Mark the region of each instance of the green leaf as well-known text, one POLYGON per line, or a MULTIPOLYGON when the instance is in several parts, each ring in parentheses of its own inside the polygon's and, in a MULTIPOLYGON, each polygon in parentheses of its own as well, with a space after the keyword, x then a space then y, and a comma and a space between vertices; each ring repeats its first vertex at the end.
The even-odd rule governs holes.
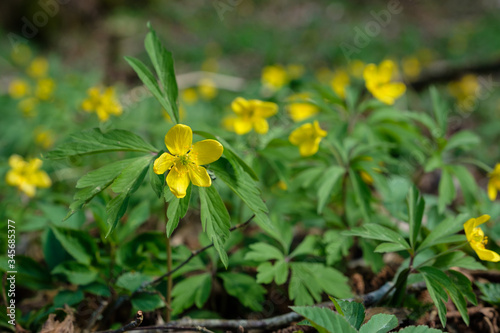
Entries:
POLYGON ((140 137, 130 131, 115 129, 104 133, 98 128, 84 131, 71 135, 69 140, 61 145, 56 149, 47 153, 44 157, 48 159, 59 159, 74 156, 100 153, 116 151, 128 151, 150 153, 159 151, 154 147, 147 143, 140 137))
POLYGON ((215 248, 219 254, 222 262, 227 269, 228 258, 223 245, 229 236, 230 220, 230 216, 219 194, 213 185, 209 187, 199 187, 200 201, 200 206, 202 226, 208 237, 213 243, 215 248))
POLYGON ((209 272, 189 277, 175 284, 172 293, 173 300, 171 306, 173 316, 181 313, 186 309, 190 307, 194 304, 199 308, 203 307, 209 297, 211 288, 211 277, 209 272))
POLYGON ((105 284, 100 282, 93 282, 93 283, 80 287, 82 291, 90 293, 99 296, 106 297, 110 297, 111 295, 109 287, 105 284))
POLYGON ((288 263, 283 259, 275 261, 274 265, 269 262, 261 263, 257 268, 257 282, 266 284, 270 283, 274 280, 278 286, 279 285, 284 284, 288 278, 288 263))
POLYGON ((144 312, 151 312, 157 309, 161 308, 165 306, 163 301, 161 297, 157 294, 148 292, 149 293, 144 292, 140 293, 137 293, 132 296, 130 300, 132 305, 133 309, 132 311, 136 311, 140 310, 144 312))
POLYGON ((132 292, 138 289, 144 282, 148 282, 152 280, 152 278, 139 272, 128 272, 119 276, 116 282, 116 285, 121 288, 125 289, 132 292))
POLYGON ((242 200, 255 215, 254 221, 265 231, 279 239, 280 236, 272 225, 267 214, 268 210, 261 197, 261 192, 255 182, 241 166, 235 162, 221 157, 219 160, 211 164, 210 163, 210 168, 218 178, 222 180, 233 192, 239 196, 242 200))
POLYGON ((459 182, 461 187, 464 198, 468 208, 472 210, 474 205, 478 202, 478 193, 481 193, 478 189, 477 184, 474 178, 471 174, 467 169, 467 168, 461 165, 448 165, 450 171, 455 175, 459 182))
POLYGON ((420 228, 425 207, 425 202, 423 198, 416 187, 412 186, 409 191, 407 197, 408 213, 410 232, 410 243, 412 248, 415 248, 416 243, 420 228))
POLYGON ((68 253, 72 256, 80 263, 85 265, 89 265, 98 253, 98 249, 97 245, 92 237, 86 232, 81 231, 77 230, 69 229, 52 226, 51 228, 54 234, 57 239, 68 253))
POLYGON ((284 258, 283 253, 277 248, 271 245, 266 243, 261 242, 259 243, 255 243, 250 245, 250 250, 245 256, 245 260, 264 261, 275 259, 279 260, 284 258))
POLYGON ((51 272, 53 274, 60 274, 64 275, 69 282, 76 285, 83 285, 91 283, 95 281, 98 276, 98 272, 92 267, 73 261, 67 261, 60 264, 54 268, 51 272))
POLYGON ((349 231, 342 232, 342 235, 347 236, 357 236, 370 239, 373 239, 400 244, 404 249, 410 249, 410 245, 408 243, 401 235, 394 231, 386 227, 374 223, 370 223, 358 228, 354 228, 349 231))
POLYGON ((318 214, 321 214, 325 206, 330 198, 332 192, 336 184, 341 178, 341 176, 345 173, 345 169, 343 167, 334 165, 326 169, 326 170, 322 176, 320 181, 321 185, 318 189, 317 195, 318 197, 318 203, 317 210, 318 214))
POLYGON ((166 94, 169 103, 171 107, 167 111, 175 122, 179 123, 180 119, 177 105, 178 91, 174 68, 174 62, 172 54, 162 45, 155 32, 149 24, 150 31, 147 35, 145 41, 145 48, 151 60, 162 85, 164 94, 166 94))
POLYGON ((326 332, 334 333, 338 332, 347 333, 355 333, 358 331, 353 327, 352 327, 346 319, 337 313, 328 308, 311 307, 299 306, 294 306, 290 308, 297 313, 301 315, 310 321, 313 326, 321 333, 326 332))
POLYGON ((110 227, 105 237, 106 239, 115 228, 121 218, 125 213, 128 206, 128 202, 131 196, 127 193, 121 193, 109 201, 106 206, 107 223, 110 227))
POLYGON ((443 331, 437 329, 431 328, 430 328, 427 326, 422 325, 420 326, 409 326, 397 332, 400 333, 443 333, 443 331))
POLYGON ((150 184, 152 188, 156 194, 158 198, 162 198, 163 192, 165 185, 165 177, 163 174, 161 175, 156 174, 153 169, 154 167, 154 163, 151 163, 149 167, 149 178, 150 184))
POLYGON ((318 237, 314 235, 309 235, 304 238, 304 239, 292 252, 289 256, 289 258, 294 258, 298 256, 305 255, 319 255, 317 248, 318 237))
POLYGON ((447 205, 451 203, 456 196, 455 186, 454 186, 452 177, 450 172, 449 172, 447 167, 442 169, 441 178, 439 184, 438 212, 441 214, 443 213, 447 205))
POLYGON ((336 299, 336 303, 341 309, 342 313, 339 312, 351 325, 358 330, 361 326, 365 318, 365 309, 362 303, 351 301, 347 301, 336 299))
POLYGON ((363 325, 359 331, 359 333, 385 333, 397 327, 399 324, 398 320, 395 315, 383 314, 377 314, 372 316, 370 320, 364 325, 363 325))
POLYGON ((164 194, 165 200, 169 202, 167 213, 168 223, 167 221, 166 229, 167 237, 171 237, 172 233, 177 227, 181 218, 185 216, 189 208, 189 204, 191 196, 192 189, 192 185, 190 184, 187 189, 185 198, 177 198, 173 195, 168 187, 164 187, 164 194))
POLYGON ((136 234, 137 228, 145 222, 150 216, 150 205, 149 201, 144 201, 133 208, 129 214, 128 213, 127 222, 122 227, 116 230, 116 235, 117 243, 120 244, 128 237, 136 234))
POLYGON ((379 253, 396 252, 404 250, 407 250, 407 248, 401 244, 397 243, 381 243, 383 244, 379 244, 375 249, 375 252, 379 253))
POLYGON ((479 137, 474 133, 470 131, 465 130, 461 130, 452 136, 448 141, 445 147, 444 146, 444 151, 449 151, 456 148, 468 149, 470 146, 479 145, 481 141, 479 137))
POLYGON ((434 115, 437 123, 441 130, 439 137, 443 137, 447 130, 447 126, 448 108, 444 101, 440 97, 437 89, 435 86, 431 86, 429 90, 430 90, 431 100, 432 102, 434 115))
POLYGON ((444 287, 451 284, 451 282, 447 276, 441 271, 435 268, 428 266, 423 267, 419 268, 419 270, 424 278, 430 296, 436 306, 438 310, 438 314, 441 322, 444 328, 446 325, 446 308, 445 304, 448 300, 447 294, 444 287))
POLYGON ((349 254, 349 250, 353 243, 353 237, 343 237, 338 230, 329 230, 324 233, 324 238, 327 265, 331 266, 332 265, 340 261, 341 259, 349 254))
POLYGON ((475 282, 481 292, 481 299, 493 305, 498 306, 500 305, 500 283, 487 283, 475 282))
POLYGON ((457 217, 451 217, 444 220, 435 227, 431 232, 422 242, 417 249, 420 252, 432 246, 443 243, 442 242, 444 238, 445 240, 447 236, 452 235, 463 229, 463 223, 465 222, 464 215, 461 215, 457 217))
MULTIPOLYGON (((171 113, 174 109, 170 102, 165 96, 162 91, 155 77, 145 64, 139 60, 135 58, 126 56, 125 59, 138 75, 141 80, 146 86, 161 105, 167 112, 171 113)), ((173 114, 169 115, 178 123, 178 117, 172 117, 173 114)))
POLYGON ((224 288, 228 294, 237 298, 240 302, 240 303, 254 311, 262 311, 262 304, 265 300, 264 294, 266 293, 266 289, 259 285, 254 278, 246 274, 228 272, 226 273, 219 273, 218 275, 223 281, 224 288))
POLYGON ((467 269, 476 270, 487 270, 481 263, 477 261, 472 257, 467 255, 463 252, 459 251, 455 251, 450 253, 439 256, 436 260, 431 266, 441 269, 447 269, 453 267, 459 267, 467 269))
POLYGON ((74 290, 63 290, 58 292, 58 293, 54 298, 53 302, 53 306, 57 308, 64 308, 65 305, 71 306, 81 302, 83 299, 84 301, 84 295, 82 291, 80 290, 72 291, 74 290))
POLYGON ((122 171, 112 184, 111 189, 116 193, 133 193, 142 182, 142 179, 139 183, 138 178, 143 179, 148 169, 148 167, 151 162, 151 156, 143 156, 136 159, 126 167, 122 171))
POLYGON ((355 170, 349 169, 349 178, 351 182, 357 203, 358 203, 365 222, 367 222, 370 220, 369 215, 370 209, 369 200, 370 196, 370 192, 366 186, 366 185, 361 179, 357 172, 355 170))

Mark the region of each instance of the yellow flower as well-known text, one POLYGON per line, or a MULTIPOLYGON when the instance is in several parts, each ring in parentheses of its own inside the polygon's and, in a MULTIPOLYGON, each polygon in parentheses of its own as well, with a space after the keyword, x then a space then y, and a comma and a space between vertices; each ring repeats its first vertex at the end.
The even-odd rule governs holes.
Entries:
POLYGON ((352 60, 349 65, 349 70, 350 74, 356 78, 361 78, 363 77, 363 73, 365 66, 364 62, 360 60, 356 59, 354 60, 352 60))
POLYGON ((269 88, 273 90, 278 90, 282 87, 288 83, 289 79, 287 72, 282 65, 274 65, 272 66, 267 66, 263 68, 261 80, 264 85, 269 88))
POLYGON ((287 191, 288 187, 286 183, 282 180, 281 180, 279 181, 278 181, 277 185, 279 189, 283 191, 287 191))
POLYGON ((189 105, 191 105, 197 102, 198 98, 196 91, 194 88, 187 88, 189 89, 184 89, 181 94, 181 97, 184 102, 189 105))
POLYGON ((9 88, 9 93, 11 97, 16 99, 21 98, 28 94, 30 89, 28 84, 25 80, 19 79, 15 79, 10 83, 9 88))
POLYGON ((326 137, 327 132, 321 129, 317 120, 312 123, 307 123, 294 130, 289 137, 289 141, 294 145, 299 146, 300 155, 305 157, 313 155, 317 152, 319 148, 319 144, 323 137, 326 137))
POLYGON ((497 163, 493 171, 489 174, 488 189, 488 196, 491 201, 497 200, 496 199, 498 190, 499 192, 500 190, 500 163, 497 163))
POLYGON ((28 62, 32 55, 31 50, 26 44, 17 44, 13 49, 11 53, 11 57, 14 62, 20 65, 24 65, 28 62))
POLYGON ((53 92, 55 88, 55 81, 50 78, 46 78, 38 80, 35 95, 41 100, 47 100, 51 97, 53 92))
POLYGON ((390 60, 384 60, 378 67, 374 64, 369 64, 365 67, 363 75, 367 89, 371 92, 374 97, 384 103, 390 105, 394 104, 395 100, 403 94, 406 90, 406 86, 400 82, 391 82, 391 80, 397 71, 394 62, 390 60))
POLYGON ((500 255, 493 251, 485 249, 485 245, 488 243, 487 237, 485 237, 482 229, 478 227, 480 225, 486 222, 490 219, 490 215, 482 215, 481 217, 469 219, 464 225, 464 229, 467 239, 469 243, 472 248, 476 253, 481 260, 496 262, 500 261, 500 255))
POLYGON ((420 62, 417 57, 406 57, 402 59, 401 65, 403 68, 403 72, 406 77, 410 79, 414 79, 418 77, 419 76, 422 69, 420 65, 420 62))
POLYGON ((101 122, 107 121, 109 119, 110 115, 114 115, 118 116, 122 114, 122 107, 115 95, 115 91, 113 87, 109 87, 105 89, 101 93, 101 88, 94 87, 87 90, 88 98, 82 102, 82 107, 84 111, 91 112, 96 112, 98 117, 101 122))
POLYGON ((323 83, 328 83, 331 79, 333 77, 333 73, 332 72, 329 68, 325 67, 320 67, 315 73, 315 75, 318 80, 319 81, 323 83))
POLYGON ((31 117, 35 116, 35 112, 34 112, 38 104, 38 100, 37 99, 32 97, 29 97, 22 100, 18 103, 18 108, 22 111, 24 116, 27 117, 31 117))
POLYGON ((155 160, 153 167, 156 174, 163 174, 169 170, 167 177, 167 184, 172 192, 177 198, 181 198, 185 197, 187 189, 191 181, 195 186, 206 187, 211 186, 211 179, 206 169, 202 166, 213 162, 219 159, 223 152, 223 147, 218 141, 209 139, 198 142, 193 145, 192 140, 193 135, 190 126, 179 124, 172 127, 165 136, 165 143, 169 152, 163 154, 155 160))
POLYGON ((41 128, 37 128, 36 130, 35 128, 35 143, 45 149, 48 149, 53 146, 55 140, 54 138, 54 134, 52 131, 48 130, 42 130, 41 128))
POLYGON ((480 85, 477 76, 472 74, 464 75, 460 80, 449 83, 448 88, 450 92, 460 103, 464 103, 469 102, 471 103, 475 101, 477 93, 480 89, 480 85))
POLYGON ((348 85, 349 85, 350 81, 349 75, 348 74, 345 70, 341 69, 342 70, 337 70, 334 74, 331 82, 331 86, 333 90, 340 98, 345 99, 345 90, 348 85))
POLYGON ((315 105, 306 101, 311 97, 306 93, 299 93, 301 94, 296 94, 289 97, 289 101, 293 102, 287 105, 287 110, 290 116, 294 122, 299 122, 308 118, 318 113, 320 109, 315 105))
POLYGON ((363 181, 368 185, 372 185, 373 183, 373 178, 370 174, 363 170, 359 171, 360 176, 363 181))
POLYGON ((210 100, 216 97, 218 91, 214 81, 212 79, 208 78, 202 78, 198 83, 198 91, 202 98, 206 100, 210 100))
POLYGON ((303 65, 299 64, 289 64, 287 67, 287 69, 288 77, 293 80, 298 79, 302 77, 305 71, 305 69, 303 65))
POLYGON ((266 119, 276 114, 278 110, 277 104, 258 100, 247 100, 241 97, 238 97, 232 102, 231 107, 236 116, 231 118, 233 120, 228 120, 225 122, 231 123, 234 131, 239 135, 243 135, 249 132, 253 129, 260 134, 268 133, 269 125, 266 119))
POLYGON ((19 155, 12 155, 9 159, 9 164, 11 168, 6 175, 6 183, 11 186, 15 186, 29 197, 33 197, 36 192, 36 187, 45 188, 50 187, 51 181, 49 177, 45 171, 39 170, 42 164, 41 160, 37 158, 26 161, 19 155))
POLYGON ((45 77, 48 71, 48 67, 49 67, 48 61, 44 58, 40 57, 36 57, 31 63, 27 70, 28 75, 34 78, 41 78, 45 77))

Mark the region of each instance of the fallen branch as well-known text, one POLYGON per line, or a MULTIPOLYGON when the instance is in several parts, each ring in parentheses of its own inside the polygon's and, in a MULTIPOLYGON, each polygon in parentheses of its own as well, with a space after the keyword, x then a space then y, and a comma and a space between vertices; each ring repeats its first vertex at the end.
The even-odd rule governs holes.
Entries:
POLYGON ((142 311, 138 311, 136 315, 136 316, 135 320, 117 330, 111 332, 114 333, 120 333, 124 332, 129 331, 137 327, 142 323, 143 319, 143 313, 142 311))
MULTIPOLYGON (((178 330, 179 327, 192 330, 199 330, 198 328, 238 330, 242 328, 246 330, 253 329, 262 329, 271 330, 286 326, 303 318, 295 312, 291 312, 286 314, 270 318, 257 320, 233 319, 194 319, 186 318, 178 320, 162 326, 154 326, 137 328, 133 330, 148 333, 153 333, 159 330, 165 331, 172 330, 178 330)), ((387 292, 393 286, 393 282, 388 282, 377 290, 356 298, 348 299, 350 301, 361 301, 365 306, 369 306, 379 301, 387 292)), ((326 302, 315 305, 321 307, 332 306, 332 302, 326 302)))

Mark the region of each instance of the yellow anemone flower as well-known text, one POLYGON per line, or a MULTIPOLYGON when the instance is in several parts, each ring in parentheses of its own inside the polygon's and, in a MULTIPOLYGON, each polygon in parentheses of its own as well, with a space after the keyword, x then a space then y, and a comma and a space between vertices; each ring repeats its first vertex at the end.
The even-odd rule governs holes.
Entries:
POLYGON ((202 78, 198 83, 198 91, 202 98, 206 100, 210 100, 216 97, 218 92, 217 87, 215 83, 212 79, 208 78, 202 78))
POLYGON ((36 96, 41 100, 48 100, 52 95, 55 88, 55 83, 53 79, 49 78, 46 78, 38 80, 36 90, 36 96))
POLYGON ((500 191, 500 163, 497 163, 493 171, 489 174, 488 189, 488 196, 491 201, 495 200, 497 196, 497 192, 500 191))
POLYGON ((374 64, 368 64, 364 70, 363 75, 367 89, 371 92, 374 97, 384 103, 390 105, 394 104, 395 100, 401 96, 406 90, 406 86, 400 82, 390 82, 397 71, 394 61, 388 60, 384 60, 378 67, 374 64))
POLYGON ((356 78, 362 78, 365 65, 363 61, 356 59, 354 61, 353 59, 349 65, 349 71, 352 76, 356 78))
POLYGON ((34 78, 41 78, 45 77, 48 71, 49 65, 48 60, 42 57, 36 57, 31 63, 27 70, 28 75, 34 78))
POLYGON ((193 135, 190 126, 179 124, 172 127, 165 136, 165 144, 169 152, 163 154, 155 160, 153 167, 155 174, 163 174, 169 170, 166 181, 172 193, 178 198, 185 197, 187 189, 191 181, 195 186, 206 187, 211 186, 211 179, 206 169, 202 166, 213 162, 219 159, 223 152, 223 147, 218 141, 209 139, 198 142, 193 145, 192 140, 193 135))
POLYGON ((418 58, 414 56, 409 56, 411 57, 406 57, 402 59, 402 69, 405 76, 409 79, 414 79, 418 77, 420 75, 421 71, 421 66, 420 62, 418 58))
POLYGON ((477 218, 472 218, 467 221, 464 225, 464 229, 467 239, 469 243, 472 248, 476 253, 481 260, 496 262, 500 261, 500 255, 493 251, 485 249, 485 245, 488 243, 487 237, 485 237, 482 229, 478 227, 480 225, 486 222, 490 219, 490 215, 483 215, 477 218))
POLYGON ((6 175, 6 183, 11 186, 15 186, 29 197, 33 197, 36 192, 36 187, 45 188, 50 187, 51 181, 49 177, 45 171, 39 170, 42 164, 41 160, 37 158, 26 161, 19 155, 12 155, 8 162, 11 168, 6 175))
POLYGON ((266 119, 274 115, 278 112, 278 105, 274 103, 257 100, 247 100, 241 97, 238 97, 232 102, 231 107, 236 116, 226 122, 231 123, 233 130, 239 135, 243 135, 249 132, 253 129, 260 134, 267 134, 269 127, 269 125, 266 119))
POLYGON ((320 109, 315 105, 306 101, 311 97, 306 93, 298 93, 300 94, 295 94, 289 97, 290 104, 287 105, 287 110, 290 116, 294 122, 299 122, 308 118, 318 113, 320 109))
POLYGON ((181 98, 187 105, 191 105, 197 102, 198 100, 198 96, 196 90, 193 88, 186 88, 188 89, 184 89, 181 93, 181 98))
POLYGON ((313 155, 317 152, 319 148, 319 144, 323 137, 326 137, 327 132, 320 128, 318 121, 314 121, 314 123, 307 123, 294 130, 289 137, 289 141, 294 145, 298 146, 300 154, 305 157, 313 155))
POLYGON ((105 122, 109 119, 110 115, 115 115, 117 116, 121 115, 123 110, 121 105, 117 99, 115 95, 115 89, 112 87, 105 88, 103 92, 101 92, 101 88, 93 87, 88 90, 88 98, 82 102, 82 107, 85 111, 90 112, 95 112, 101 122, 105 122))
POLYGON ((278 90, 282 87, 288 83, 289 79, 288 74, 284 67, 280 65, 276 65, 272 66, 268 66, 264 67, 262 71, 262 75, 261 79, 263 84, 267 87, 273 90, 278 90))
POLYGON ((13 98, 18 99, 23 97, 28 94, 30 89, 28 84, 25 80, 19 79, 15 79, 9 84, 9 88, 8 88, 10 96, 13 98))
POLYGON ((342 70, 336 70, 334 74, 331 82, 331 86, 333 90, 340 98, 345 99, 345 91, 346 87, 350 84, 350 79, 348 74, 346 70, 340 69, 342 70))

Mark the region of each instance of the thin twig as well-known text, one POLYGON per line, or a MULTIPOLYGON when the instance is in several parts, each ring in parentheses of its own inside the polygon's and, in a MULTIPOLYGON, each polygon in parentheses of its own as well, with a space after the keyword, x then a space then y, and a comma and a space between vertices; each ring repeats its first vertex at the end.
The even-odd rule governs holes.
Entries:
MULTIPOLYGON (((140 288, 133 293, 134 295, 138 292, 143 290, 149 286, 154 285, 160 282, 165 278, 170 276, 181 268, 185 265, 196 256, 210 248, 214 246, 213 242, 212 244, 206 246, 197 250, 193 251, 190 256, 178 265, 178 266, 152 281, 144 283, 140 288)), ((237 225, 230 228, 229 231, 231 232, 235 230, 239 229, 249 224, 256 215, 253 215, 245 222, 237 225)))
POLYGON ((117 330, 111 332, 114 333, 121 333, 127 331, 134 330, 132 329, 136 328, 142 323, 143 319, 143 312, 139 310, 136 315, 136 316, 135 320, 117 330))
MULTIPOLYGON (((186 318, 171 322, 163 326, 157 326, 143 327, 133 330, 136 331, 142 331, 148 333, 152 333, 156 330, 163 330, 176 329, 179 327, 189 328, 199 330, 198 328, 221 329, 235 330, 241 327, 246 330, 253 329, 262 329, 271 330, 287 326, 293 322, 298 321, 302 318, 298 313, 291 312, 286 314, 270 318, 258 320, 250 320, 238 319, 234 320, 218 319, 194 319, 186 318)), ((358 300, 362 301, 365 306, 369 306, 375 303, 392 287, 393 283, 392 282, 388 282, 376 290, 357 298, 348 299, 352 301, 358 300)), ((326 302, 315 305, 321 307, 331 306, 333 302, 326 302)))

